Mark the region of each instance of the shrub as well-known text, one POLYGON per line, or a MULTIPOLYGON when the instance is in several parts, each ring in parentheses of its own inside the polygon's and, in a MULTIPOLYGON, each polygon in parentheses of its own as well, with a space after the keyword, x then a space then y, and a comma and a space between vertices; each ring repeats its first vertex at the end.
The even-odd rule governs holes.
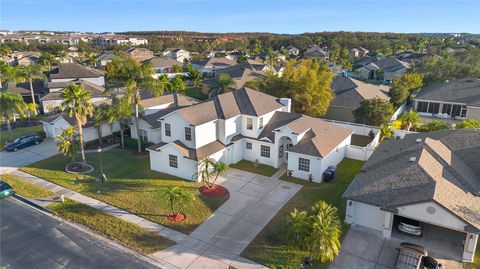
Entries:
POLYGON ((446 123, 439 120, 433 120, 429 122, 428 123, 417 128, 416 131, 421 132, 426 132, 437 131, 447 129, 449 128, 449 125, 446 123))
MULTIPOLYGON (((125 147, 135 149, 137 149, 137 139, 131 138, 126 138, 125 137, 124 142, 125 147)), ((142 140, 141 145, 142 150, 143 150, 150 146, 154 145, 155 144, 150 142, 144 141, 143 142, 142 140)))
POLYGON ((463 129, 480 129, 480 120, 472 119, 466 119, 464 120, 458 124, 457 124, 456 128, 463 129))
POLYGON ((42 138, 46 138, 46 132, 42 130, 43 131, 38 131, 37 134, 42 138))

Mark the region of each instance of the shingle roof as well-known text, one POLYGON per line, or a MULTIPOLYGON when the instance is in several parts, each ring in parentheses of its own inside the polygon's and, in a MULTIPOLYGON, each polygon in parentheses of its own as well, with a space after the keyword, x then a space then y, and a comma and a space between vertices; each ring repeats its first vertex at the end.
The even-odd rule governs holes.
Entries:
POLYGON ((181 66, 184 64, 180 62, 170 58, 164 57, 155 57, 146 61, 151 62, 155 69, 156 68, 172 68, 174 64, 175 65, 181 66))
POLYGON ((237 88, 240 88, 244 86, 246 82, 252 80, 266 77, 266 73, 262 71, 257 71, 252 65, 247 62, 243 62, 233 66, 222 69, 217 71, 218 74, 222 74, 226 73, 233 79, 235 83, 237 88))
POLYGON ((210 58, 204 58, 197 60, 192 60, 192 62, 191 63, 196 65, 203 66, 215 66, 213 67, 222 66, 232 66, 236 64, 236 62, 228 59, 227 58, 217 57, 212 57, 210 58))
MULTIPOLYGON (((180 141, 178 140, 171 143, 171 144, 179 149, 187 158, 198 161, 215 153, 225 148, 224 144, 217 140, 212 142, 197 149, 193 149, 188 147, 180 141)), ((161 143, 148 147, 149 150, 158 151, 162 147, 170 143, 161 142, 161 143)))
POLYGON ((381 59, 375 62, 376 65, 385 71, 390 72, 394 72, 403 69, 409 68, 410 66, 408 63, 401 61, 394 57, 391 57, 387 58, 381 59))
POLYGON ((388 210, 394 211, 397 206, 431 201, 435 201, 472 226, 465 229, 475 229, 480 232, 480 178, 480 132, 475 130, 449 130, 445 131, 407 135, 404 139, 387 141, 381 144, 367 162, 343 195, 347 199, 378 206, 388 210), (415 161, 410 161, 411 157, 415 157, 415 161), (417 139, 422 139, 417 143, 417 139))
POLYGON ((337 106, 356 108, 365 100, 374 98, 378 97, 385 100, 389 100, 390 98, 387 93, 388 93, 388 87, 383 85, 377 85, 365 83, 361 81, 351 78, 342 76, 338 76, 333 79, 332 84, 332 88, 336 95, 333 101, 332 100, 332 105, 337 106))
POLYGON ((470 105, 476 106, 480 106, 480 78, 464 78, 458 80, 437 84, 423 88, 416 95, 415 99, 419 99, 437 101, 447 102, 464 103, 470 105))
POLYGON ((54 79, 71 78, 84 78, 99 77, 104 75, 104 72, 100 70, 84 66, 80 64, 76 63, 61 63, 58 67, 54 69, 49 72, 49 77, 54 79))
POLYGON ((115 59, 119 59, 122 58, 110 52, 105 52, 103 53, 96 58, 96 61, 106 61, 115 59))
MULTIPOLYGON (((30 86, 29 82, 14 83, 10 82, 7 85, 8 91, 17 93, 23 95, 30 95, 30 86)), ((44 81, 41 79, 36 79, 32 81, 33 90, 35 94, 43 95, 43 94, 47 93, 47 90, 44 85, 44 81)))
MULTIPOLYGON (((85 90, 90 92, 92 97, 98 97, 105 96, 109 95, 105 93, 105 88, 85 80, 77 80, 75 81, 62 82, 54 83, 49 83, 49 88, 65 88, 69 86, 70 84, 74 84, 81 85, 85 90)), ((57 91, 53 92, 50 92, 41 98, 43 100, 60 100, 64 99, 61 96, 62 91, 57 91)))
POLYGON ((148 123, 153 129, 160 127, 161 123, 159 119, 168 114, 179 109, 187 107, 197 103, 195 99, 185 96, 182 94, 175 93, 171 94, 164 95, 160 97, 154 97, 141 100, 140 103, 144 108, 147 108, 159 105, 171 104, 166 107, 154 113, 146 115, 141 113, 140 117, 148 123))

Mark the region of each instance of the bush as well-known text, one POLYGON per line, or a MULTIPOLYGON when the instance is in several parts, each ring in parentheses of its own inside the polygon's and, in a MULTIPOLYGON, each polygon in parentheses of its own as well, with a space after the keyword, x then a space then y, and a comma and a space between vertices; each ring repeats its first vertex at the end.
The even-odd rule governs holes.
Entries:
MULTIPOLYGON (((124 142, 125 147, 135 149, 137 149, 137 139, 131 138, 126 138, 125 137, 124 142)), ((144 141, 143 142, 142 140, 141 145, 142 150, 144 150, 148 147, 153 145, 155 144, 150 142, 144 141)))
POLYGON ((46 132, 42 130, 42 131, 35 132, 42 138, 46 138, 46 132))
POLYGON ((421 132, 428 132, 435 131, 444 130, 449 128, 449 125, 446 123, 439 120, 433 120, 429 122, 428 123, 417 128, 416 131, 421 132))
POLYGON ((464 120, 458 124, 457 124, 456 128, 463 129, 480 129, 480 120, 472 119, 466 119, 464 120))

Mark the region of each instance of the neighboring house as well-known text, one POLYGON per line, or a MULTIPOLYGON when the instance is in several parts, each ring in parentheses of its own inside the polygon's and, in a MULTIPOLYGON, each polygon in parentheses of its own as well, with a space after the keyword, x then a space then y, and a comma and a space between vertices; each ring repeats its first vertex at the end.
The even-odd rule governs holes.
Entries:
POLYGON ((192 60, 191 63, 194 68, 204 75, 210 76, 216 73, 216 71, 229 67, 233 66, 237 64, 235 61, 230 60, 226 58, 214 57, 210 57, 212 58, 205 58, 198 60, 192 60))
MULTIPOLYGON (((201 181, 197 176, 199 161, 203 158, 209 158, 229 164, 235 163, 244 159, 276 167, 287 164, 288 169, 293 171, 293 176, 305 179, 311 178, 317 182, 322 182, 322 174, 329 165, 337 165, 345 156, 347 147, 350 143, 352 130, 329 123, 322 120, 290 112, 291 101, 287 98, 278 98, 247 88, 243 88, 219 95, 207 101, 185 107, 174 108, 166 114, 159 110, 155 128, 158 133, 155 137, 158 143, 148 148, 150 156, 150 165, 152 170, 170 174, 189 180, 201 181)), ((149 140, 153 134, 147 134, 149 140)))
POLYGON ((170 75, 168 74, 173 74, 172 69, 174 65, 176 65, 182 67, 184 62, 180 62, 170 58, 164 57, 155 57, 149 60, 148 60, 153 66, 157 74, 165 74, 170 75))
MULTIPOLYGON (((260 62, 264 62, 268 57, 268 52, 263 52, 261 53, 256 55, 251 58, 254 60, 260 62)), ((282 62, 286 60, 286 56, 276 51, 273 52, 276 54, 277 58, 280 62, 282 62)))
POLYGON ((323 49, 316 45, 312 45, 311 47, 307 49, 307 50, 304 54, 304 58, 309 59, 319 58, 324 60, 327 59, 328 59, 328 53, 323 49))
POLYGON ((354 48, 349 51, 352 56, 357 57, 362 57, 366 56, 369 52, 369 50, 365 48, 361 47, 357 48, 354 48))
POLYGON ((359 107, 362 102, 368 99, 372 99, 378 97, 384 100, 390 100, 388 93, 389 90, 387 86, 383 85, 377 85, 365 83, 356 79, 342 76, 338 76, 333 78, 331 87, 335 94, 335 96, 324 118, 350 122, 355 122, 353 111, 359 107))
POLYGON ((154 57, 153 51, 150 50, 145 48, 131 48, 125 51, 125 53, 130 57, 136 61, 140 61, 139 62, 151 59, 154 57))
MULTIPOLYGON (((63 130, 64 130, 70 127, 76 127, 76 121, 74 117, 70 117, 65 113, 63 112, 58 114, 52 115, 42 119, 40 121, 43 125, 43 129, 46 135, 46 137, 56 139, 57 136, 62 134, 63 130)), ((93 120, 89 119, 83 127, 84 142, 88 142, 93 141, 98 139, 98 131, 94 124, 93 120)), ((120 131, 120 126, 118 122, 112 123, 114 124, 105 123, 101 125, 101 134, 104 138, 110 135, 115 132, 120 131)))
POLYGON ((170 58, 183 63, 186 61, 190 60, 190 52, 186 50, 179 48, 168 48, 163 52, 163 56, 166 57, 170 58))
POLYGON ((17 52, 13 54, 13 60, 14 64, 22 66, 27 66, 32 65, 37 63, 41 55, 41 53, 39 52, 28 51, 26 52, 17 52))
POLYGON ((382 143, 365 164, 343 195, 347 201, 345 221, 350 224, 363 226, 379 231, 386 237, 395 236, 398 217, 404 217, 422 222, 422 228, 429 238, 449 238, 441 243, 443 249, 451 249, 451 258, 469 262, 473 261, 480 230, 480 132, 476 130, 449 130, 445 131, 406 135, 404 139, 388 140, 382 143))
POLYGON ((358 49, 356 48, 352 48, 354 49, 350 49, 349 53, 354 57, 359 57, 360 53, 358 49))
MULTIPOLYGON (((19 83, 8 82, 7 87, 7 91, 17 93, 21 95, 26 103, 32 103, 32 97, 30 88, 30 84, 27 80, 27 82, 23 82, 19 83)), ((34 94, 35 101, 37 105, 41 103, 40 99, 49 92, 48 91, 48 90, 43 79, 33 79, 32 83, 34 94)))
POLYGON ((425 53, 421 53, 410 51, 404 51, 397 54, 396 55, 397 59, 398 59, 401 61, 406 62, 410 64, 413 64, 421 62, 427 57, 427 54, 425 53))
POLYGON ((480 78, 464 78, 458 80, 437 84, 420 89, 414 98, 414 110, 418 112, 420 115, 444 118, 454 118, 456 119, 471 118, 480 120, 480 78))
MULTIPOLYGON (((244 86, 246 82, 251 80, 263 78, 267 76, 265 72, 260 70, 257 70, 255 66, 247 62, 243 62, 233 66, 219 70, 217 71, 217 75, 223 74, 227 74, 234 80, 235 86, 238 89, 244 86)), ((261 68, 258 65, 257 68, 261 68)))
MULTIPOLYGON (((373 62, 368 62, 375 58, 366 58, 363 66, 353 69, 355 77, 367 80, 382 80, 386 83, 391 83, 395 79, 406 73, 410 67, 409 63, 401 61, 394 57, 387 58, 383 58, 373 62)), ((358 63, 355 64, 358 66, 358 63)))
POLYGON ((238 62, 239 60, 239 58, 243 57, 246 55, 242 52, 236 51, 234 51, 229 53, 224 57, 235 62, 238 62))
POLYGON ((256 60, 249 59, 245 62, 249 64, 251 69, 257 71, 268 72, 266 71, 274 72, 275 74, 276 70, 275 67, 256 60))
POLYGON ((113 59, 120 59, 122 58, 116 55, 111 52, 104 52, 95 59, 96 65, 97 67, 101 67, 105 66, 109 63, 112 62, 113 59))
POLYGON ((293 46, 289 46, 285 49, 289 52, 290 55, 295 57, 299 55, 300 51, 299 49, 293 46))

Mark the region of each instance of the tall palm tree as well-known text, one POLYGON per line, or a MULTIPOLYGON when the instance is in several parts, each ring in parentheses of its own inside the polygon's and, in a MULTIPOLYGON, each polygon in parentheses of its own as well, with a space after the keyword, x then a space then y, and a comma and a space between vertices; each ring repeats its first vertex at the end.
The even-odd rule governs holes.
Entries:
POLYGON ((3 119, 6 120, 8 132, 10 137, 12 130, 11 125, 11 121, 15 120, 15 115, 18 114, 22 117, 24 116, 24 112, 27 108, 27 106, 23 99, 23 98, 20 94, 9 92, 0 92, 0 114, 3 119))
POLYGON ((209 183, 213 177, 213 173, 212 172, 214 168, 214 164, 215 164, 213 160, 207 157, 205 157, 198 162, 198 171, 196 174, 197 178, 198 177, 203 181, 205 186, 208 187, 209 183))
POLYGON ((221 161, 218 161, 214 163, 213 168, 213 172, 215 175, 215 177, 212 183, 210 184, 212 188, 214 186, 217 180, 220 175, 223 175, 228 171, 229 167, 228 165, 221 161))
POLYGON ((52 65, 53 65, 57 63, 57 61, 54 55, 50 53, 46 52, 43 52, 40 56, 38 61, 37 63, 41 65, 46 67, 49 71, 51 69, 52 65))
POLYGON ((269 50, 265 58, 265 64, 266 64, 273 67, 274 66, 278 63, 279 59, 278 53, 272 50, 269 50))
POLYGON ((20 70, 18 66, 14 67, 8 65, 6 62, 0 61, 0 88, 3 84, 3 82, 7 82, 12 81, 15 83, 21 81, 22 77, 20 70))
POLYGON ((183 189, 179 187, 169 187, 163 191, 163 198, 169 202, 171 211, 171 216, 176 217, 178 213, 180 213, 185 205, 190 204, 196 199, 194 194, 191 192, 185 189, 183 189), (175 204, 179 204, 178 208, 175 211, 175 204))
POLYGON ((41 78, 44 77, 43 70, 44 67, 38 64, 33 64, 35 65, 30 65, 21 69, 20 74, 22 80, 25 80, 29 82, 30 91, 33 105, 34 104, 36 104, 33 86, 33 79, 37 78, 41 78))
POLYGON ((95 129, 96 127, 98 138, 99 144, 101 145, 103 141, 102 130, 102 125, 106 123, 109 123, 109 121, 112 117, 112 115, 111 115, 113 112, 110 105, 106 104, 102 104, 97 106, 96 106, 94 110, 94 118, 93 116, 94 124, 95 129))
MULTIPOLYGON (((145 63, 141 64, 130 58, 127 59, 115 59, 106 66, 107 74, 107 80, 112 86, 117 88, 122 87, 126 89, 127 94, 132 100, 134 108, 134 119, 138 138, 140 137, 139 120, 139 103, 141 99, 140 93, 140 89, 145 89, 151 92, 155 96, 160 96, 164 93, 165 85, 163 81, 155 79, 151 76, 155 74, 155 72, 151 63, 145 63)), ((140 139, 137 139, 138 152, 142 151, 140 139)))
POLYGON ((85 155, 83 137, 83 130, 82 126, 87 122, 88 118, 93 116, 94 107, 91 101, 91 93, 85 90, 81 85, 71 84, 63 90, 61 95, 63 100, 61 107, 70 117, 74 117, 76 121, 77 127, 79 134, 79 139, 80 147, 82 158, 82 163, 86 165, 86 160, 85 155))
POLYGON ((234 81, 229 74, 223 73, 224 74, 220 74, 217 78, 217 82, 219 86, 217 91, 214 92, 214 94, 220 94, 228 92, 233 89, 234 89, 235 85, 235 83, 234 81))
POLYGON ((111 125, 112 124, 117 121, 119 122, 120 128, 121 143, 121 147, 124 148, 124 133, 125 127, 132 115, 133 107, 132 102, 128 96, 125 96, 120 98, 114 98, 112 102, 112 112, 108 121, 111 125))
POLYGON ((308 229, 308 219, 306 211, 300 211, 295 208, 292 212, 288 215, 286 220, 285 235, 288 241, 295 246, 301 249, 303 248, 305 243, 305 239, 307 235, 308 229))
POLYGON ((56 136, 56 138, 60 141, 57 143, 57 147, 59 151, 59 152, 68 157, 72 158, 72 162, 75 162, 75 157, 78 147, 78 135, 77 135, 75 127, 70 127, 64 130, 63 130, 62 134, 56 136))
POLYGON ((405 126, 406 131, 410 131, 412 127, 418 127, 421 123, 421 119, 418 113, 412 110, 407 111, 409 112, 405 112, 401 114, 399 118, 401 121, 403 126, 405 126))

